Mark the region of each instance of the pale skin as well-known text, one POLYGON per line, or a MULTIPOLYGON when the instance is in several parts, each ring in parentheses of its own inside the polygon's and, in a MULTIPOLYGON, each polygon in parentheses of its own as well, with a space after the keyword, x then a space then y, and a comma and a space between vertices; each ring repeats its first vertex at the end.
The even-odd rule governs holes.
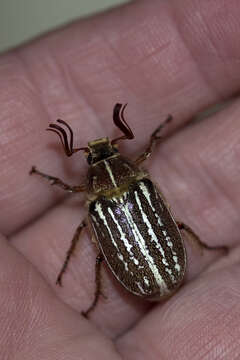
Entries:
POLYGON ((240 356, 239 248, 240 218, 239 117, 240 107, 238 99, 216 114, 191 126, 184 126, 198 112, 209 105, 230 98, 239 91, 239 68, 240 6, 238 1, 148 1, 135 2, 122 8, 68 26, 0 57, 1 184, 0 189, 1 212, 0 269, 0 346, 2 359, 106 359, 152 359, 234 359, 240 356), (63 280, 63 287, 56 286, 55 282, 75 230, 86 215, 83 193, 72 195, 66 200, 67 193, 38 177, 28 177, 32 165, 73 185, 83 185, 86 164, 83 154, 79 153, 68 159, 63 152, 58 139, 54 134, 43 132, 49 123, 61 117, 74 129, 76 146, 86 146, 87 141, 104 136, 115 137, 121 135, 112 125, 112 107, 117 102, 129 104, 124 113, 135 135, 135 140, 121 142, 120 147, 125 155, 135 158, 142 152, 152 132, 170 112, 174 119, 164 132, 168 135, 145 163, 178 218, 191 226, 201 239, 211 246, 228 246, 229 253, 201 251, 196 247, 189 251, 189 267, 185 283, 171 299, 159 304, 151 304, 126 293, 104 267, 103 271, 104 295, 88 321, 79 314, 88 307, 93 297, 94 289, 94 268, 97 252, 90 233, 85 229, 63 280))

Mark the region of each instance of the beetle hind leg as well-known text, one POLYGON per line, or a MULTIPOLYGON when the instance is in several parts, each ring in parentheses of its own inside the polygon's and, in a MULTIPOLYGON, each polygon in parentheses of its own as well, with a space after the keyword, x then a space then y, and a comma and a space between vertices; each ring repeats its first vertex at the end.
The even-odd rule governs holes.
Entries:
POLYGON ((179 221, 177 221, 177 223, 179 230, 184 230, 189 236, 186 238, 189 240, 195 245, 197 245, 203 252, 203 249, 212 250, 221 250, 227 253, 228 249, 226 246, 210 246, 201 240, 191 228, 192 227, 190 227, 184 223, 179 221))
POLYGON ((168 123, 173 119, 172 115, 168 115, 168 116, 163 123, 160 124, 157 128, 151 135, 149 143, 144 153, 141 154, 135 161, 136 164, 138 165, 144 161, 150 156, 157 141, 161 140, 163 138, 159 134, 167 124, 168 123))
POLYGON ((56 284, 62 286, 62 277, 66 270, 70 260, 73 254, 76 247, 78 241, 79 241, 82 230, 86 225, 85 221, 82 221, 82 222, 78 227, 75 232, 74 237, 73 235, 72 241, 70 247, 67 252, 64 263, 58 276, 56 282, 56 284))
POLYGON ((102 295, 105 297, 102 293, 101 286, 102 288, 101 275, 101 266, 102 262, 104 259, 102 254, 100 252, 96 258, 95 271, 95 291, 94 298, 91 304, 86 311, 82 311, 81 313, 84 317, 88 318, 90 312, 92 312, 95 308, 98 302, 100 295, 102 295))

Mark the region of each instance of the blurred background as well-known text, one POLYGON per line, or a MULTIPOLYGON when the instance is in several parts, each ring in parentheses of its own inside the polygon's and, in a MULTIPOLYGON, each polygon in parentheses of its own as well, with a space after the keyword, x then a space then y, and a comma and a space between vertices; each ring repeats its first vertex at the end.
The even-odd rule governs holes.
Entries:
POLYGON ((17 45, 38 35, 49 30, 56 28, 56 27, 69 22, 79 17, 88 15, 112 7, 128 2, 130 0, 0 0, 0 52, 17 45))

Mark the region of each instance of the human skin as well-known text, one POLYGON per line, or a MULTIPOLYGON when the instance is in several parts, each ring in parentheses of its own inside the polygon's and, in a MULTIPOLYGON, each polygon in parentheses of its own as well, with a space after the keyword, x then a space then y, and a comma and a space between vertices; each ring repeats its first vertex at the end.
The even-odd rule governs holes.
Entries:
POLYGON ((1 161, 0 186, 1 226, 0 253, 0 337, 1 359, 21 360, 44 359, 58 360, 92 359, 161 360, 236 359, 240 358, 240 267, 239 263, 240 151, 239 101, 236 97, 228 107, 214 115, 196 123, 186 126, 195 114, 211 105, 233 97, 239 91, 240 77, 239 67, 240 47, 240 5, 238 0, 192 0, 148 1, 134 2, 88 19, 81 20, 0 56, 0 151, 1 161), (112 124, 112 109, 116 102, 129 103, 124 114, 135 135, 135 140, 122 142, 119 147, 125 155, 133 159, 144 150, 151 133, 170 112, 175 120, 164 130, 166 137, 145 165, 162 190, 177 218, 190 225, 203 241, 212 246, 228 246, 229 254, 218 251, 201 253, 198 248, 189 246, 189 268, 184 284, 174 296, 165 302, 152 304, 137 298, 123 290, 105 267, 102 272, 104 293, 108 299, 101 298, 98 305, 88 321, 79 314, 91 304, 94 291, 94 265, 97 252, 88 232, 84 231, 73 258, 63 279, 63 288, 55 285, 57 275, 62 265, 74 231, 86 214, 83 194, 67 196, 61 189, 50 187, 46 181, 28 174, 32 165, 71 184, 77 185, 84 182, 87 167, 83 154, 79 153, 69 159, 63 153, 59 139, 54 134, 43 131, 49 123, 61 118, 68 122, 74 130, 76 146, 86 146, 87 141, 104 136, 115 137, 120 133, 112 124))

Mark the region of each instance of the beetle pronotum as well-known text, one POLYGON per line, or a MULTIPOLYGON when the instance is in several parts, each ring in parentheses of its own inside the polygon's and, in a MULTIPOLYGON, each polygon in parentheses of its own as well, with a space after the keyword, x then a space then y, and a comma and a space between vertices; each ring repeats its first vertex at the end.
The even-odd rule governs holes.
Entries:
MULTIPOLYGON (((173 294, 183 281, 186 267, 186 250, 179 230, 184 230, 188 232, 194 241, 202 247, 210 249, 218 249, 214 247, 210 247, 201 241, 195 233, 185 224, 174 219, 168 205, 159 191, 150 179, 148 173, 138 166, 149 157, 156 142, 160 139, 159 133, 172 118, 170 115, 152 134, 145 152, 134 161, 129 160, 121 155, 118 150, 118 141, 135 138, 124 118, 124 110, 126 105, 116 103, 113 112, 113 122, 122 131, 123 135, 111 140, 106 137, 89 142, 87 147, 73 148, 73 132, 69 125, 63 120, 57 120, 58 124, 50 124, 48 130, 55 132, 59 136, 67 157, 79 151, 84 151, 89 167, 86 180, 83 185, 71 186, 52 176, 43 173, 32 167, 30 174, 37 174, 49 180, 52 185, 56 185, 70 192, 87 192, 88 216, 89 224, 93 230, 99 253, 96 259, 95 275, 96 287, 94 300, 87 310, 81 313, 86 316, 93 310, 97 303, 101 290, 100 266, 104 259, 112 272, 118 280, 129 292, 149 300, 159 300, 173 294), (69 138, 64 127, 69 130, 69 138)), ((78 241, 82 230, 87 225, 84 220, 78 227, 73 238, 64 263, 57 279, 57 284, 61 285, 62 278, 78 241)))

